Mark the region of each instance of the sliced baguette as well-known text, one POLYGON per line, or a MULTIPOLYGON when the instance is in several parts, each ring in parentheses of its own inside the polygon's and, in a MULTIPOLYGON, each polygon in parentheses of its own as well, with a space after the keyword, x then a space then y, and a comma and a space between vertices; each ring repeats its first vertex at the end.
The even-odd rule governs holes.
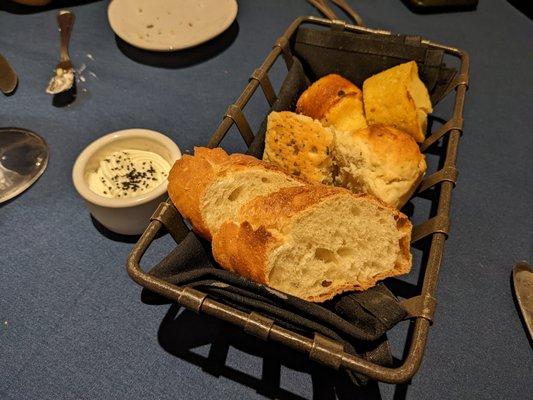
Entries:
POLYGON ((281 112, 271 112, 268 117, 263 160, 275 164, 293 175, 300 176, 310 181, 326 184, 333 184, 333 164, 331 155, 333 144, 333 132, 328 128, 323 127, 321 123, 309 117, 286 111, 281 112))
POLYGON ((186 155, 177 160, 170 172, 169 177, 168 191, 172 201, 181 214, 190 221, 195 232, 209 240, 224 221, 234 219, 238 210, 241 206, 255 197, 276 191, 283 187, 305 185, 304 181, 290 176, 279 168, 250 156, 239 154, 228 155, 222 148, 195 148, 194 156, 186 155))
POLYGON ((213 254, 218 263, 224 268, 283 292, 314 302, 325 301, 344 291, 368 289, 381 279, 409 272, 411 265, 410 240, 412 225, 405 215, 369 196, 356 195, 345 189, 319 185, 285 188, 265 196, 258 197, 242 206, 234 222, 229 221, 223 224, 213 237, 213 254))

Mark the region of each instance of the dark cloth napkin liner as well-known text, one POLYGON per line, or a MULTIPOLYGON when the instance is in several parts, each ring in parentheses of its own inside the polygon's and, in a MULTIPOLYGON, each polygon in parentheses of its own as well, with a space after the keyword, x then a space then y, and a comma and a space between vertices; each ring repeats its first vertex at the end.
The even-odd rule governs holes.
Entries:
MULTIPOLYGON (((211 255, 210 244, 191 232, 168 256, 148 272, 175 285, 193 287, 205 293, 211 298, 246 312, 256 311, 273 320, 279 325, 310 337, 316 332, 343 343, 346 351, 381 365, 392 366, 392 357, 385 333, 408 315, 398 299, 381 283, 365 291, 345 293, 325 303, 316 304, 282 293, 219 268, 211 255)), ((300 95, 312 82, 329 73, 340 73, 360 87, 367 77, 398 64, 412 60, 418 63, 421 78, 429 89, 434 104, 447 94, 456 71, 446 67, 443 61, 444 51, 430 49, 421 43, 418 37, 397 35, 381 36, 362 34, 355 35, 347 32, 309 29, 301 27, 292 38, 291 47, 293 55, 289 71, 282 84, 278 98, 270 110, 276 111, 293 110, 300 95)), ((247 153, 261 158, 263 152, 266 123, 266 117, 247 153)), ((148 304, 164 304, 170 301, 144 288, 141 299, 148 304)), ((368 381, 364 376, 347 372, 354 383, 361 385, 368 381)))
MULTIPOLYGON (((150 274, 175 285, 192 287, 206 293, 208 297, 232 306, 246 312, 256 311, 273 320, 279 325, 310 337, 315 332, 343 343, 346 351, 385 365, 391 365, 392 359, 385 333, 407 315, 395 297, 382 283, 364 292, 354 292, 338 296, 334 300, 321 304, 311 303, 264 286, 243 278, 238 275, 218 268, 210 255, 210 244, 199 238, 192 231, 166 258, 149 271, 150 274)), ((165 304, 171 301, 143 288, 142 301, 149 304, 165 304)), ((350 378, 358 385, 366 383, 366 378, 349 373, 350 378)))

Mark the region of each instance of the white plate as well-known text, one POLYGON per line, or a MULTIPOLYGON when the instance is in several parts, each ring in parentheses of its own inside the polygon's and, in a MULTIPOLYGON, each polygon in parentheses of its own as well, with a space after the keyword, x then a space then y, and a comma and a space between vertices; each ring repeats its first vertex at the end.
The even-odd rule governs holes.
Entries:
POLYGON ((192 47, 205 42, 217 36, 226 30, 236 18, 238 8, 236 0, 112 0, 108 8, 108 18, 112 29, 120 38, 133 46, 148 50, 159 51, 173 51, 192 47))

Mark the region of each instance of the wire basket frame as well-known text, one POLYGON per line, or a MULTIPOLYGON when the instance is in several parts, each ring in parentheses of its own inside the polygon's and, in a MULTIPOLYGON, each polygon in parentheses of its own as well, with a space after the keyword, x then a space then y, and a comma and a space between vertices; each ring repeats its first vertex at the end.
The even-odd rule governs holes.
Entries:
MULTIPOLYGON (((468 82, 469 60, 468 54, 462 50, 422 39, 421 43, 430 48, 442 50, 459 61, 459 69, 446 95, 455 90, 452 117, 421 144, 421 150, 425 151, 443 138, 447 138, 443 165, 438 171, 426 177, 419 186, 417 194, 432 188, 439 188, 439 194, 436 203, 436 215, 413 228, 412 244, 426 238, 430 241, 427 263, 422 270, 423 277, 421 293, 401 302, 414 322, 412 334, 406 344, 407 352, 402 364, 396 367, 385 367, 344 351, 342 344, 316 333, 310 338, 277 325, 274 321, 255 312, 248 313, 210 298, 199 290, 174 285, 144 272, 140 265, 142 257, 162 228, 166 228, 178 245, 190 231, 169 199, 159 205, 152 217, 150 223, 130 253, 127 262, 127 270, 131 278, 141 286, 198 313, 204 313, 241 327, 244 331, 261 339, 274 341, 306 354, 313 360, 335 369, 344 368, 363 374, 374 380, 390 383, 404 383, 410 380, 420 367, 436 305, 435 296, 445 241, 449 233, 451 196, 457 177, 456 159, 463 122, 462 114, 468 82)), ((392 35, 392 32, 351 25, 339 20, 329 20, 310 16, 297 18, 274 44, 273 48, 259 68, 255 70, 241 95, 227 110, 222 121, 207 144, 208 148, 218 146, 232 126, 236 126, 247 146, 253 142, 254 134, 242 111, 259 86, 270 106, 276 101, 276 95, 269 77, 268 72, 279 56, 283 57, 288 69, 291 61, 290 38, 302 24, 311 24, 349 32, 377 35, 392 35)))

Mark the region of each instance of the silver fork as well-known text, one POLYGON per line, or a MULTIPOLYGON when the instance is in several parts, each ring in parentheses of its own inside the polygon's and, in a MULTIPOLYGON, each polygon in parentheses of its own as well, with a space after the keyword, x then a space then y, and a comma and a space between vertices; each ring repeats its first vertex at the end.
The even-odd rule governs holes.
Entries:
POLYGON ((47 93, 54 94, 60 93, 69 90, 72 86, 74 82, 74 69, 69 55, 68 48, 72 30, 76 16, 72 12, 65 10, 60 10, 57 17, 58 24, 60 32, 60 60, 55 69, 55 76, 50 81, 47 88, 47 93))

